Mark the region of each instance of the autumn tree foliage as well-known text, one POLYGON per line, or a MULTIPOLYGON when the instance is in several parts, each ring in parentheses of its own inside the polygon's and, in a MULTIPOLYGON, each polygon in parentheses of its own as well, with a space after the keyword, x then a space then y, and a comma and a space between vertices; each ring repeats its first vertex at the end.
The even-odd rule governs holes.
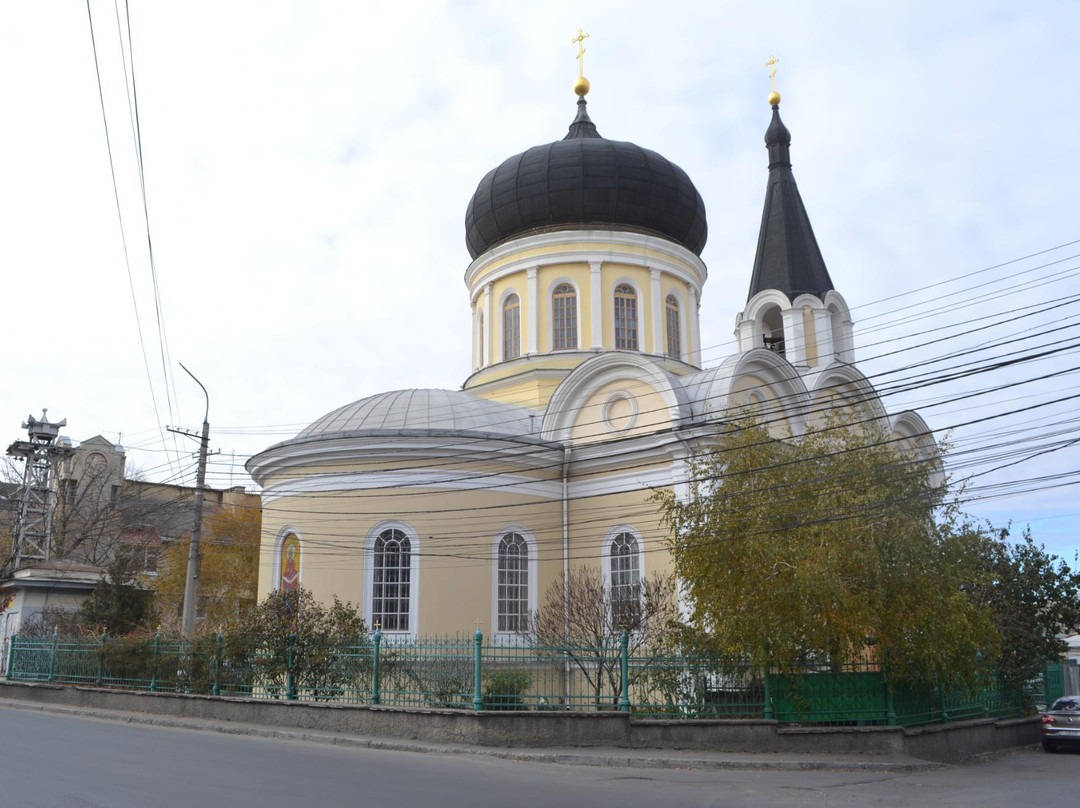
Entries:
POLYGON ((885 661, 897 678, 973 679, 980 673, 980 662, 997 654, 998 638, 991 612, 982 608, 978 594, 980 548, 952 529, 952 509, 943 504, 939 452, 914 453, 869 422, 853 426, 831 421, 799 436, 776 440, 765 424, 751 419, 734 423, 709 447, 690 461, 691 480, 688 497, 665 491, 657 495, 670 534, 667 542, 690 609, 690 621, 716 651, 791 670, 809 664, 835 667, 856 660, 885 661))
MULTIPOLYGON (((214 628, 242 620, 249 615, 256 603, 261 527, 261 512, 256 508, 233 506, 210 511, 204 519, 200 547, 201 558, 198 585, 198 618, 204 625, 214 628)), ((170 631, 180 619, 185 588, 190 537, 168 544, 159 563, 159 575, 153 583, 158 620, 170 631)))

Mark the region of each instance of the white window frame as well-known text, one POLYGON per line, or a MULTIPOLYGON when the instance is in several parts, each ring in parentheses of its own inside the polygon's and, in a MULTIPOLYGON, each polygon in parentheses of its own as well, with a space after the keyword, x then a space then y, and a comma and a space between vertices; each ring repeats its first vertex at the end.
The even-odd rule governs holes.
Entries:
POLYGON ((513 289, 508 289, 500 297, 498 302, 499 324, 499 346, 501 361, 508 361, 522 357, 522 314, 523 302, 521 294, 513 289), (517 331, 516 335, 517 353, 513 356, 508 356, 507 347, 507 317, 506 304, 511 295, 517 299, 517 331))
POLYGON ((365 620, 370 630, 376 629, 373 622, 374 570, 374 549, 377 538, 387 530, 396 529, 404 533, 410 542, 410 556, 409 607, 408 614, 409 628, 405 630, 390 630, 380 627, 382 635, 409 637, 417 637, 420 587, 420 542, 418 534, 412 526, 400 520, 385 520, 375 525, 369 532, 365 541, 363 564, 364 571, 363 612, 365 620))
POLYGON ((549 303, 548 344, 552 352, 572 351, 581 349, 582 339, 581 290, 570 278, 559 278, 549 286, 547 297, 549 303), (570 286, 574 291, 575 340, 576 346, 569 348, 555 348, 555 290, 564 284, 570 286))
POLYGON ((612 347, 617 350, 623 350, 637 352, 643 352, 644 340, 644 308, 645 298, 639 286, 628 278, 616 279, 611 288, 612 294, 610 299, 612 306, 611 311, 612 347), (617 340, 618 334, 616 324, 616 308, 617 290, 621 285, 626 285, 634 291, 635 297, 635 330, 636 334, 635 339, 637 344, 637 348, 619 348, 617 340))
POLYGON ((516 533, 524 539, 527 550, 527 609, 530 615, 538 609, 538 565, 536 540, 530 530, 519 524, 509 524, 497 532, 493 538, 491 635, 498 640, 504 641, 521 637, 521 632, 499 631, 499 599, 498 595, 499 549, 503 537, 509 533, 516 533))
POLYGON ((641 533, 631 525, 621 524, 610 529, 606 535, 601 549, 602 572, 605 591, 609 592, 609 600, 614 606, 614 596, 611 592, 613 566, 611 548, 617 537, 624 533, 632 536, 637 544, 637 566, 638 584, 641 590, 643 600, 643 583, 645 579, 645 565, 644 542, 641 533))

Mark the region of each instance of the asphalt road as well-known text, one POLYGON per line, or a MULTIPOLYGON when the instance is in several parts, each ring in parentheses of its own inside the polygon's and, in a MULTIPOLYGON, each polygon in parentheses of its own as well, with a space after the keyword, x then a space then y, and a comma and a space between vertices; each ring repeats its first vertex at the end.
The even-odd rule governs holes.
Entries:
POLYGON ((510 762, 479 757, 360 749, 137 725, 74 716, 0 708, 0 808, 215 808, 306 808, 343 806, 402 808, 429 806, 588 808, 592 806, 712 806, 732 808, 755 806, 976 806, 980 808, 1073 805, 1080 790, 1080 752, 1048 755, 1033 747, 976 762, 923 773, 641 770, 510 762))

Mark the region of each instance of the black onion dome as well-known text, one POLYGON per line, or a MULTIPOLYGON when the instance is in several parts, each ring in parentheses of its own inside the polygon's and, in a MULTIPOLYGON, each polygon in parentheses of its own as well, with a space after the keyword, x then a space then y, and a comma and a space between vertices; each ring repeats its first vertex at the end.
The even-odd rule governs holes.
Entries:
POLYGON ((564 140, 534 147, 505 161, 482 179, 468 206, 465 219, 467 245, 472 258, 513 237, 552 229, 597 228, 621 229, 665 236, 700 256, 708 237, 704 202, 685 171, 656 152, 629 143, 602 138, 587 113, 585 99, 578 100, 578 113, 564 140))

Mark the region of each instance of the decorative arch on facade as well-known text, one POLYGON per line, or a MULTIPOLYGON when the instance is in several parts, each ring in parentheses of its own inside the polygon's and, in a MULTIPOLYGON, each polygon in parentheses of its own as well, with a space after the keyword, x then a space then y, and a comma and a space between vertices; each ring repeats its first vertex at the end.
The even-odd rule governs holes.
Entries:
POLYGON ((854 362, 854 348, 853 325, 851 320, 850 309, 842 296, 834 290, 830 290, 825 296, 823 304, 827 315, 830 339, 832 344, 833 356, 838 360, 849 364, 854 362))
POLYGON ((678 424, 690 414, 686 393, 676 377, 652 359, 644 355, 631 353, 613 352, 596 355, 578 366, 561 382, 552 395, 544 417, 542 435, 545 440, 567 441, 580 410, 595 391, 612 382, 627 380, 648 385, 662 398, 672 422, 678 424))
POLYGON ((521 634, 525 629, 528 618, 538 607, 538 561, 536 541, 531 531, 519 524, 508 524, 493 536, 492 601, 492 627, 495 635, 512 636, 521 634))
POLYGON ((297 591, 302 583, 303 561, 303 540, 299 530, 289 524, 279 530, 275 543, 273 590, 297 591))
POLYGON ((931 484, 938 488, 944 487, 946 480, 945 472, 938 451, 938 445, 931 430, 922 417, 912 411, 904 411, 892 417, 890 425, 890 435, 901 440, 904 447, 916 453, 921 459, 934 461, 934 469, 931 476, 931 484))
POLYGON ((810 405, 811 397, 802 378, 791 364, 773 351, 760 348, 741 354, 736 354, 698 381, 694 387, 694 407, 697 418, 710 420, 720 418, 730 411, 755 404, 760 417, 771 424, 784 424, 787 432, 796 435, 805 431, 807 411, 810 405), (761 380, 761 387, 742 391, 736 396, 741 380, 751 376, 761 380))
POLYGON ((875 389, 866 377, 854 367, 845 363, 835 362, 808 380, 811 393, 811 415, 819 416, 836 405, 825 403, 826 397, 836 395, 843 399, 844 405, 862 414, 862 418, 880 420, 883 424, 888 425, 888 415, 875 389))
POLYGON ((364 616, 367 624, 373 628, 378 627, 383 634, 392 634, 416 636, 420 589, 420 541, 415 529, 407 523, 399 520, 383 520, 370 530, 364 543, 364 616))

